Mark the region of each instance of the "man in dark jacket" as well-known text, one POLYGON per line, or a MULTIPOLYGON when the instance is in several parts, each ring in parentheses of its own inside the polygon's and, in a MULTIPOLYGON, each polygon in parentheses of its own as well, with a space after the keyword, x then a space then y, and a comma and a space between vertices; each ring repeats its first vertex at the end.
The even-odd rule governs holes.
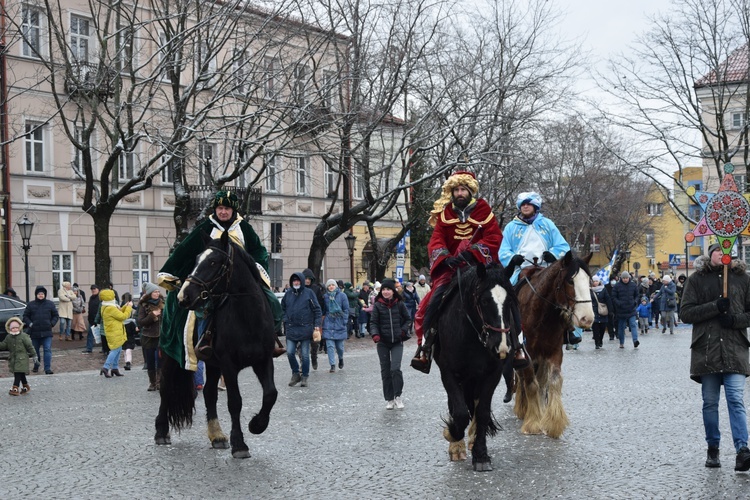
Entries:
POLYGON ((736 453, 735 471, 750 471, 750 450, 748 446, 747 416, 744 401, 744 387, 750 372, 749 342, 747 329, 750 324, 750 277, 745 273, 746 265, 741 261, 733 259, 726 277, 724 275, 725 267, 722 263, 723 252, 717 242, 709 247, 708 255, 697 258, 694 265, 695 271, 685 283, 680 313, 683 322, 693 324, 691 350, 690 378, 702 385, 703 415, 706 442, 708 446, 706 467, 720 467, 719 454, 720 437, 718 404, 722 384, 724 389, 734 446, 736 453), (725 277, 728 281, 728 295, 723 296, 723 285, 725 277))
POLYGON ((86 349, 81 353, 88 354, 92 354, 94 343, 94 336, 90 328, 96 324, 96 318, 98 314, 100 302, 99 291, 99 287, 95 284, 90 286, 91 294, 88 304, 88 331, 86 343, 86 349))
MULTIPOLYGON (((313 292, 317 298, 321 311, 325 311, 325 290, 323 286, 316 282, 315 275, 310 268, 303 270, 305 286, 313 292)), ((324 351, 324 343, 317 341, 313 341, 311 344, 311 354, 312 366, 314 370, 317 370, 318 365, 317 356, 319 350, 324 351)))
POLYGON ((34 363, 33 372, 38 372, 40 365, 40 347, 44 348, 44 368, 46 374, 53 374, 51 367, 51 360, 52 329, 57 323, 59 319, 57 309, 52 301, 46 299, 47 291, 42 285, 36 287, 35 292, 35 300, 29 302, 27 305, 23 315, 24 324, 28 326, 30 335, 37 357, 34 363))
POLYGON ((285 294, 281 302, 283 313, 283 319, 287 345, 287 355, 293 374, 288 386, 294 386, 301 382, 301 387, 307 387, 308 382, 310 359, 310 347, 314 331, 320 331, 322 320, 322 310, 314 292, 305 286, 305 276, 301 273, 294 273, 290 278, 290 287, 285 294), (299 365, 296 358, 296 352, 298 344, 300 348, 300 354, 302 359, 301 374, 299 365))
POLYGON ((343 291, 348 300, 349 308, 349 316, 347 332, 349 338, 354 334, 359 337, 357 318, 359 310, 358 292, 353 287, 352 283, 346 281, 343 291))
POLYGON ((638 286, 631 279, 629 271, 623 271, 620 276, 620 280, 612 289, 612 302, 615 308, 618 322, 617 330, 620 344, 620 348, 624 348, 625 329, 626 325, 630 328, 634 348, 638 347, 640 343, 638 339, 638 328, 636 322, 636 311, 639 301, 639 295, 638 286))

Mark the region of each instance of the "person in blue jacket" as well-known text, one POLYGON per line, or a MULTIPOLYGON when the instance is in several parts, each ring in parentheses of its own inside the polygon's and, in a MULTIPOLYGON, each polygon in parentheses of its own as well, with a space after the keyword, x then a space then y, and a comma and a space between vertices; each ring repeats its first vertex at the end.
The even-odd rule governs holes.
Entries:
POLYGON ((282 299, 283 321, 287 344, 287 355, 293 374, 288 386, 296 386, 299 382, 302 387, 307 387, 310 364, 310 347, 314 331, 320 331, 322 319, 322 312, 316 294, 310 289, 305 286, 305 278, 302 272, 296 272, 290 278, 289 282, 290 286, 282 299), (302 363, 301 370, 296 358, 296 352, 299 344, 302 363))
POLYGON ((542 200, 541 196, 535 192, 523 192, 518 195, 516 204, 519 211, 515 218, 507 224, 504 230, 498 257, 502 265, 507 267, 514 255, 522 255, 525 259, 523 264, 516 270, 511 279, 511 283, 515 285, 522 268, 532 265, 536 257, 539 264, 551 263, 564 256, 571 248, 553 222, 541 214, 542 200))
POLYGON ((651 311, 652 309, 650 301, 644 296, 641 301, 641 304, 637 307, 638 322, 639 330, 641 334, 648 334, 649 322, 651 315, 651 311))
POLYGON ((344 342, 348 337, 347 330, 349 315, 349 300, 345 294, 340 290, 336 281, 330 278, 326 283, 326 292, 324 296, 324 300, 325 308, 324 312, 322 337, 326 344, 326 349, 330 366, 329 373, 335 373, 335 358, 337 353, 339 361, 338 363, 339 369, 343 369, 344 365, 343 354, 344 356, 344 342))

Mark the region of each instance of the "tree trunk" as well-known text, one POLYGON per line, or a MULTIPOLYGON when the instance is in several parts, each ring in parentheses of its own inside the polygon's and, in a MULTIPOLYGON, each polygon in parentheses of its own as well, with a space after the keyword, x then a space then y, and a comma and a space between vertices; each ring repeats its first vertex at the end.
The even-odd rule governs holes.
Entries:
POLYGON ((109 231, 111 218, 114 210, 107 206, 99 205, 92 214, 96 236, 94 245, 95 259, 94 267, 95 271, 95 281, 101 289, 105 289, 112 280, 111 267, 109 231))

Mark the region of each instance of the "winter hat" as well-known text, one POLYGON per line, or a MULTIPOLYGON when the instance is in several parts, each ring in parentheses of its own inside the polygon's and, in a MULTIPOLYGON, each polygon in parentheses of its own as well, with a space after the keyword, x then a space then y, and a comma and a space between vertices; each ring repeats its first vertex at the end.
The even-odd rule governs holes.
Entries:
POLYGON ((336 282, 338 287, 341 288, 345 288, 345 282, 344 284, 343 280, 337 280, 336 282))
POLYGON ((47 293, 48 295, 47 289, 43 286, 40 285, 36 287, 34 294, 36 296, 38 293, 43 292, 46 299, 47 293))
POLYGON ((149 282, 145 282, 142 287, 143 293, 145 295, 149 295, 155 291, 159 290, 158 286, 154 284, 149 282))
POLYGON ((381 287, 381 283, 377 281, 375 281, 373 288, 377 291, 379 291, 381 287))
POLYGON ((236 211, 239 210, 239 200, 236 194, 230 191, 219 190, 216 194, 214 199, 212 203, 212 208, 216 209, 215 208, 219 206, 224 206, 232 209, 236 211))
POLYGON ((14 322, 18 323, 21 327, 21 331, 23 327, 23 321, 20 317, 15 316, 8 319, 5 324, 5 329, 9 334, 13 335, 10 331, 10 324, 14 322))
POLYGON ((369 286, 371 286, 370 282, 368 281, 364 281, 362 285, 362 287, 369 286))
POLYGON ((664 275, 661 280, 667 283, 671 282, 672 280, 671 276, 667 275, 664 275))
POLYGON ((331 285, 338 287, 336 280, 332 279, 328 279, 326 282, 326 289, 331 285))
POLYGON ((629 279, 631 276, 629 272, 627 271, 622 271, 620 275, 620 278, 623 279, 629 279))
POLYGON ((94 284, 93 283, 90 287, 91 290, 95 290, 94 289, 98 290, 101 288, 98 285, 94 284))
POLYGON ((542 198, 538 193, 534 192, 523 192, 518 194, 516 202, 517 207, 520 211, 521 206, 527 203, 535 207, 537 211, 541 209, 542 203, 542 198))
POLYGON ((418 280, 426 280, 425 275, 421 274, 420 273, 418 280))
POLYGON ((721 250, 721 247, 720 243, 717 242, 709 246, 708 251, 708 256, 710 257, 714 251, 719 250, 721 250))
POLYGON ((380 286, 380 289, 387 288, 395 292, 396 292, 396 284, 394 280, 392 279, 384 279, 384 280, 380 286))

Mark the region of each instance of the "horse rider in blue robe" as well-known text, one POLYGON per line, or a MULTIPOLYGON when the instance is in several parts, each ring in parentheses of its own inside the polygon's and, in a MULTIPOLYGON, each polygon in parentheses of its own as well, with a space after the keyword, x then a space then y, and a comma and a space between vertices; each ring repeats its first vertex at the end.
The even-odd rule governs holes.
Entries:
MULTIPOLYGON (((270 288, 270 279, 267 273, 268 261, 268 252, 251 226, 238 212, 240 203, 236 193, 221 190, 217 192, 212 203, 213 213, 196 225, 189 235, 175 248, 157 275, 157 283, 168 291, 164 309, 160 338, 160 346, 165 353, 179 362, 182 368, 193 371, 197 369, 197 356, 192 342, 196 328, 200 337, 210 322, 210 305, 198 311, 189 311, 178 306, 177 293, 187 277, 195 267, 196 258, 206 249, 205 237, 218 240, 226 230, 231 239, 249 253, 255 261, 263 281, 261 285, 271 309, 273 316, 278 345, 278 335, 281 331, 282 311, 280 303, 270 288)), ((203 335, 197 354, 202 359, 210 357, 211 352, 210 335, 203 335)), ((279 347, 274 350, 274 357, 285 353, 285 349, 279 347)))
POLYGON ((536 257, 538 265, 545 266, 552 263, 561 258, 569 251, 570 247, 554 223, 540 212, 542 205, 542 198, 537 192, 523 192, 518 195, 516 204, 519 211, 515 218, 507 224, 503 232, 503 237, 499 252, 499 260, 503 266, 508 266, 512 258, 516 255, 524 256, 524 263, 516 270, 511 278, 511 282, 514 286, 518 281, 519 274, 523 268, 533 265, 536 257))

